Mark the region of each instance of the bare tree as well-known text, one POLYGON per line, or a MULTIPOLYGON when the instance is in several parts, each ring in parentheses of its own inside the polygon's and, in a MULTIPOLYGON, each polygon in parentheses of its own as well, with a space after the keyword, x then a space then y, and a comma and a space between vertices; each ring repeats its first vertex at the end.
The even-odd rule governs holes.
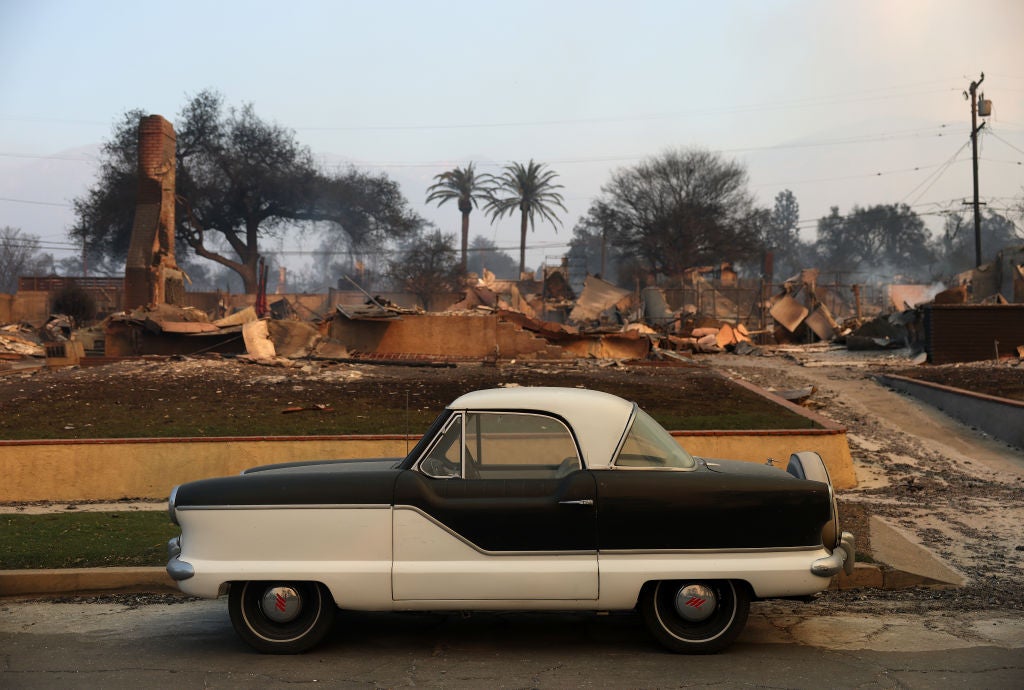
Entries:
POLYGON ((855 205, 850 213, 841 216, 837 207, 832 207, 829 215, 818 220, 818 239, 816 245, 822 268, 835 271, 846 271, 868 274, 880 279, 933 280, 932 270, 936 256, 930 242, 930 233, 918 215, 905 204, 888 204, 863 208, 855 205))
MULTIPOLYGON (((411 211, 397 184, 383 175, 371 175, 351 169, 327 176, 317 168, 309 148, 300 144, 291 130, 259 118, 251 105, 226 109, 221 94, 205 90, 188 101, 177 122, 176 181, 179 205, 176 235, 198 255, 239 274, 247 292, 255 292, 261 239, 300 232, 312 221, 325 221, 330 229, 355 245, 365 245, 410 236, 418 230, 422 220, 411 211)), ((77 218, 71 236, 85 240, 90 248, 117 258, 125 257, 131 233, 137 188, 137 130, 142 111, 130 111, 115 125, 113 138, 103 145, 97 182, 84 196, 73 201, 77 218)))
POLYGON ((18 287, 18 278, 23 275, 31 275, 53 265, 53 257, 41 251, 39 237, 22 231, 18 228, 4 226, 0 231, 0 293, 12 294, 16 292, 18 287))
POLYGON ((417 296, 425 309, 430 310, 434 296, 440 293, 453 292, 459 288, 462 273, 456 259, 454 244, 454 235, 442 235, 438 230, 416 238, 403 249, 397 258, 389 262, 387 272, 389 277, 397 288, 407 291, 417 296))
POLYGON ((719 154, 701 150, 672 150, 629 168, 615 172, 580 224, 593 234, 607 236, 624 256, 643 262, 648 271, 667 276, 679 276, 686 268, 723 261, 741 261, 754 255, 759 247, 758 228, 764 213, 755 208, 752 194, 747 190, 747 173, 740 164, 723 159, 719 154))

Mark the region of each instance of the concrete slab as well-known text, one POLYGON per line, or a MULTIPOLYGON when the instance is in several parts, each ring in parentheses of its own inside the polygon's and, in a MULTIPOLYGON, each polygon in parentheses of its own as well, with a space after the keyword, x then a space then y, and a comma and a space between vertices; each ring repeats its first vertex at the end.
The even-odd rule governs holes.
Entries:
POLYGON ((967 580, 965 576, 947 564, 939 557, 923 546, 914 542, 911 537, 897 527, 877 516, 871 516, 869 520, 870 541, 874 558, 900 571, 928 578, 935 581, 959 586, 965 584, 967 580))

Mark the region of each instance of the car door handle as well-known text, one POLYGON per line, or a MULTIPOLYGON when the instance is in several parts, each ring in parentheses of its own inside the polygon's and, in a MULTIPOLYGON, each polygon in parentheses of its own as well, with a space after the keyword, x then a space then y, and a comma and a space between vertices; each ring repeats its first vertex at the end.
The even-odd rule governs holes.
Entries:
POLYGON ((559 505, 579 505, 590 506, 594 504, 594 501, 591 499, 580 499, 578 500, 571 500, 559 501, 559 505))

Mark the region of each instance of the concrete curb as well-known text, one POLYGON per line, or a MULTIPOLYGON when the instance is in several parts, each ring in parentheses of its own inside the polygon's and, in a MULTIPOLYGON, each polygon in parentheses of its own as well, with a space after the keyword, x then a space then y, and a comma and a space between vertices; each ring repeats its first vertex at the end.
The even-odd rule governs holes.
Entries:
POLYGON ((55 569, 39 570, 0 570, 0 597, 13 596, 42 596, 104 592, 179 592, 176 586, 163 567, 114 567, 108 568, 55 569))
POLYGON ((938 587, 955 587, 956 585, 920 575, 873 564, 863 563, 856 563, 853 574, 848 577, 844 572, 834 577, 830 586, 829 590, 845 590, 869 588, 888 590, 906 589, 919 586, 938 587))
MULTIPOLYGON (((114 567, 108 568, 55 569, 45 570, 0 570, 0 597, 73 595, 103 593, 145 592, 156 593, 178 593, 178 588, 162 567, 114 567)), ((834 578, 829 590, 844 590, 870 588, 891 590, 922 586, 947 586, 951 585, 927 577, 882 567, 874 564, 858 563, 851 577, 841 573, 834 578)))

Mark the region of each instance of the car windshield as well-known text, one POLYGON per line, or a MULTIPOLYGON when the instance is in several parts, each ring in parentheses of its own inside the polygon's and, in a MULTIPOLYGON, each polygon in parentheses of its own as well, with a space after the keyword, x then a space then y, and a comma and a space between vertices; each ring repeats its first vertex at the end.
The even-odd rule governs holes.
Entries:
POLYGON ((634 468, 665 468, 688 469, 695 467, 696 463, 692 456, 682 448, 666 430, 644 411, 637 409, 630 430, 614 463, 615 467, 634 468))

